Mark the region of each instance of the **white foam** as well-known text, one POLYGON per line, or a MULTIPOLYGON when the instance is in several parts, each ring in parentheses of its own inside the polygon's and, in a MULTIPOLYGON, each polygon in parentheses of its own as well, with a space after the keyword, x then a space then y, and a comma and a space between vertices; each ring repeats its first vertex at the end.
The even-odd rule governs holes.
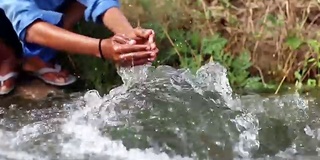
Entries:
MULTIPOLYGON (((149 159, 158 160, 191 160, 191 158, 178 156, 170 157, 165 153, 155 153, 152 148, 144 150, 138 149, 128 149, 123 145, 121 141, 115 141, 111 139, 108 135, 102 135, 98 128, 100 124, 90 122, 90 120, 86 121, 82 121, 83 117, 87 116, 89 117, 93 117, 91 114, 95 112, 95 110, 102 107, 102 99, 96 91, 88 91, 84 97, 86 102, 86 106, 75 112, 71 115, 66 123, 62 125, 62 130, 65 135, 70 135, 72 138, 68 141, 62 144, 62 151, 63 155, 69 158, 85 158, 86 155, 91 154, 95 154, 101 157, 101 156, 106 157, 111 160, 151 160, 149 159)), ((108 119, 113 117, 113 115, 104 114, 103 119, 104 123, 112 123, 114 122, 108 121, 108 119)), ((112 104, 110 103, 105 103, 104 106, 107 107, 112 104)))

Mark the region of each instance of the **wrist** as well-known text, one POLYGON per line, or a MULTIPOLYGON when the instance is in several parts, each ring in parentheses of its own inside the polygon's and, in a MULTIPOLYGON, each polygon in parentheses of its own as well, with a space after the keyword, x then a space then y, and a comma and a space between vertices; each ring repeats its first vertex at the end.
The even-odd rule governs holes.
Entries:
POLYGON ((109 51, 111 46, 111 42, 110 39, 100 39, 98 45, 98 51, 95 55, 96 57, 107 60, 108 58, 109 60, 108 51, 109 51))
POLYGON ((108 28, 115 34, 123 34, 127 36, 132 36, 134 32, 134 29, 128 20, 123 14, 119 8, 113 7, 115 8, 110 8, 108 11, 103 14, 102 18, 104 25, 108 28))
POLYGON ((133 28, 129 30, 128 30, 126 34, 125 35, 129 38, 133 39, 137 37, 136 36, 134 29, 133 28))

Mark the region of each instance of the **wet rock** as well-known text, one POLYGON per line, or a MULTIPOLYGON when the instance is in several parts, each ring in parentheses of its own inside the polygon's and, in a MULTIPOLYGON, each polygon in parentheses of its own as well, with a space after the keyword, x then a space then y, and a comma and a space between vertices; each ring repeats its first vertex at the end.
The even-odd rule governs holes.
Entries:
POLYGON ((55 96, 53 95, 63 94, 63 91, 60 89, 54 86, 48 85, 39 80, 31 80, 31 81, 23 83, 18 85, 15 91, 15 95, 17 95, 25 99, 38 100, 42 100, 46 98, 51 95, 55 96))

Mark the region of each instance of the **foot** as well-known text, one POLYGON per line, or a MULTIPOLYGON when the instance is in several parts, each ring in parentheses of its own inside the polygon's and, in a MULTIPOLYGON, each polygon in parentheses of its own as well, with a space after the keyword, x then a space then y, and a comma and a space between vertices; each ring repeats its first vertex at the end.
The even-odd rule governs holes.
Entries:
POLYGON ((73 75, 69 74, 69 72, 60 68, 61 67, 50 63, 46 63, 38 57, 33 57, 25 60, 23 64, 23 70, 29 72, 34 73, 37 77, 41 79, 46 83, 53 85, 60 86, 65 86, 74 83, 76 79, 73 75))
POLYGON ((13 59, 9 59, 0 61, 0 95, 4 95, 10 93, 15 87, 16 81, 16 77, 18 74, 16 71, 16 62, 15 58, 11 58, 13 59))

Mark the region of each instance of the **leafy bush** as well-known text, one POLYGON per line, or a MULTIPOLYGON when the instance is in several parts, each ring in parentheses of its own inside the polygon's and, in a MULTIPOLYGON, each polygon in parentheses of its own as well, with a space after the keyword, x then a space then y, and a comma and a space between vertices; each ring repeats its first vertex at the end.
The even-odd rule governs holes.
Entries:
MULTIPOLYGON (((122 0, 122 10, 134 26, 140 26, 155 29, 157 36, 157 41, 160 51, 158 59, 153 65, 167 64, 178 68, 186 67, 194 71, 204 64, 211 60, 218 61, 228 68, 228 76, 233 87, 237 89, 259 89, 269 88, 278 93, 284 84, 295 83, 296 89, 300 89, 304 86, 313 87, 319 86, 319 38, 316 13, 319 7, 317 2, 313 0, 300 1, 296 0, 290 1, 277 0, 273 1, 266 0, 254 1, 208 0, 168 0, 160 1, 138 0, 122 0)), ((113 64, 109 63, 104 64, 98 59, 75 56, 70 56, 76 67, 73 67, 91 86, 105 92, 113 86, 120 84, 120 80, 116 73, 113 64)), ((77 31, 83 34, 98 37, 105 37, 111 34, 102 27, 81 22, 78 26, 77 31)))

